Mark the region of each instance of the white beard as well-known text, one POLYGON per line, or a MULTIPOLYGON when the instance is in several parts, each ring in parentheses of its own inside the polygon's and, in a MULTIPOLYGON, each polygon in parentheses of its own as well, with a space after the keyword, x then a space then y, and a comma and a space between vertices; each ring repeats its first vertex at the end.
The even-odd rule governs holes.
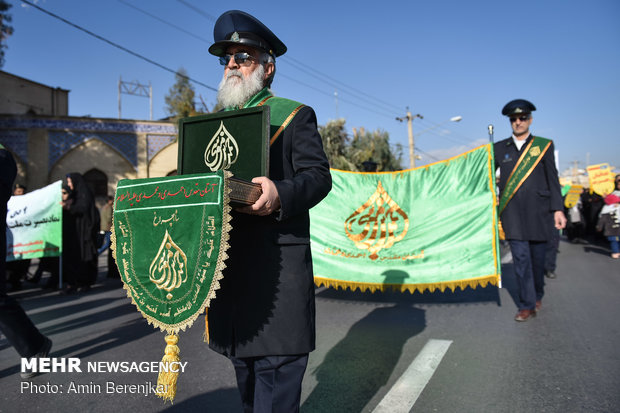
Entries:
POLYGON ((264 69, 263 65, 259 65, 247 78, 238 70, 231 70, 223 76, 218 89, 217 100, 218 104, 223 107, 239 107, 246 103, 250 98, 263 89, 264 73, 264 69))

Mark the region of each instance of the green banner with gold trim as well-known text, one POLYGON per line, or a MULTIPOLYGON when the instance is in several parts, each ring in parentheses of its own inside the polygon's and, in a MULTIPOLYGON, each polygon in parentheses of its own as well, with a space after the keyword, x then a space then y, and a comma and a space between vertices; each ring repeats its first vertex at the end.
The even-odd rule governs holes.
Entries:
POLYGON ((227 208, 224 176, 222 171, 207 175, 201 174, 149 179, 121 180, 117 188, 114 207, 114 253, 124 286, 133 302, 146 319, 156 327, 171 333, 175 333, 188 327, 204 309, 215 295, 226 255, 229 224, 229 219, 224 207, 227 208))
MULTIPOLYGON (((162 362, 173 366, 179 361, 178 332, 190 326, 205 309, 216 294, 225 264, 230 222, 227 178, 228 172, 220 171, 209 174, 183 175, 171 177, 128 180, 121 180, 117 187, 114 206, 112 244, 113 253, 125 288, 133 303, 150 324, 168 333, 165 339, 167 344, 162 362)), ((171 401, 176 393, 177 369, 160 373, 156 395, 171 401)))
POLYGON ((415 169, 388 173, 356 173, 332 170, 333 187, 327 197, 311 211, 311 242, 315 281, 317 285, 376 291, 390 289, 409 292, 461 287, 492 284, 498 285, 500 276, 495 179, 492 156, 492 146, 488 144, 453 158, 415 169))

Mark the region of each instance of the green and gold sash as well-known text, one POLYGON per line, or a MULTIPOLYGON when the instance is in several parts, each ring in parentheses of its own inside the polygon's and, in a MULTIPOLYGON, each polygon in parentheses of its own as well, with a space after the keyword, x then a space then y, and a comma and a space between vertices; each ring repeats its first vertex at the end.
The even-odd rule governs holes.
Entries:
POLYGON ((299 102, 283 98, 277 97, 271 94, 268 88, 265 88, 250 99, 242 108, 246 108, 266 105, 270 107, 270 145, 273 144, 295 116, 305 105, 299 102))
MULTIPOLYGON (((216 294, 227 257, 230 210, 227 185, 224 170, 213 173, 120 181, 116 189, 113 222, 112 248, 125 289, 133 303, 150 324, 167 332, 166 340, 167 344, 163 363, 178 362, 178 332, 190 326, 205 309, 216 294)), ((176 393, 176 382, 179 371, 165 373, 160 370, 157 395, 167 400, 172 400, 176 393)))
POLYGON ((509 177, 503 191, 499 201, 499 213, 501 214, 508 203, 541 160, 551 144, 551 140, 544 138, 535 136, 526 147, 518 160, 509 177))

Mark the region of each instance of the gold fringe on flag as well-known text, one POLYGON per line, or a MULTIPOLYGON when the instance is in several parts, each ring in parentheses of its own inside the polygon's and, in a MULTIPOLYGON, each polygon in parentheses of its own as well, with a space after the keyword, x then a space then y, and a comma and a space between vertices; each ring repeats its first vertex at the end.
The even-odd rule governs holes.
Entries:
POLYGON ((180 367, 177 363, 180 362, 179 349, 177 345, 179 338, 175 333, 166 335, 165 340, 167 344, 162 361, 162 364, 168 368, 160 368, 157 384, 157 390, 156 395, 161 398, 172 403, 176 395, 177 383, 180 367))
POLYGON ((499 237, 502 241, 506 239, 501 220, 500 220, 498 224, 499 237))
POLYGON ((206 307, 205 310, 205 325, 204 342, 206 342, 208 344, 210 340, 209 332, 208 317, 208 307, 206 307))
POLYGON ((436 290, 443 292, 448 288, 453 292, 458 288, 464 290, 468 287, 475 289, 480 285, 483 289, 489 284, 497 286, 499 281, 500 273, 460 280, 429 283, 407 284, 395 284, 373 283, 340 280, 317 276, 314 276, 314 284, 318 287, 324 286, 339 289, 354 291, 358 289, 362 292, 369 291, 373 293, 378 291, 383 292, 392 291, 405 293, 407 291, 412 294, 417 291, 424 294, 425 289, 432 293, 436 290))

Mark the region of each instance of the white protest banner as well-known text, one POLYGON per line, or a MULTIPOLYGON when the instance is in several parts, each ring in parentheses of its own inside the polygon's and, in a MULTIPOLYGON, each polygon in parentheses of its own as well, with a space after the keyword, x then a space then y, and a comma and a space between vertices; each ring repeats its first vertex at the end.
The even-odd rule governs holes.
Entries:
POLYGON ((62 251, 62 218, 61 191, 62 181, 57 181, 45 187, 20 196, 13 196, 8 200, 6 221, 7 225, 6 233, 7 245, 7 262, 17 260, 55 256, 59 256, 62 251))

